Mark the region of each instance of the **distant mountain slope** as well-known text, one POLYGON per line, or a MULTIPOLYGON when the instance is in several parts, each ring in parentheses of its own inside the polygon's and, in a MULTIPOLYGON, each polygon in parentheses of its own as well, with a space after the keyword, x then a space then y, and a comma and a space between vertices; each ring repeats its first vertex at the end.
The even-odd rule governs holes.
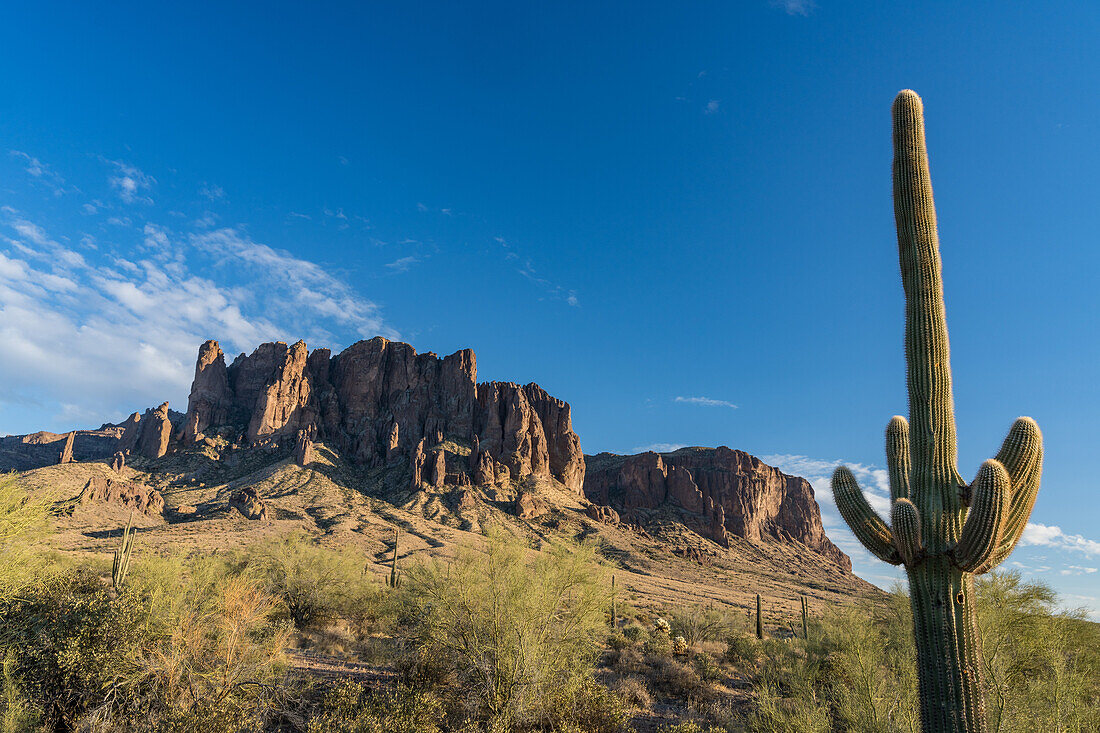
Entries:
POLYGON ((596 505, 609 505, 625 520, 642 524, 663 506, 673 507, 683 516, 685 524, 720 544, 728 544, 727 532, 754 542, 766 537, 795 541, 850 570, 852 561, 826 537, 812 487, 806 479, 787 475, 746 453, 722 446, 716 449, 692 447, 661 454, 650 452, 626 456, 606 453, 586 457, 585 496, 596 505))

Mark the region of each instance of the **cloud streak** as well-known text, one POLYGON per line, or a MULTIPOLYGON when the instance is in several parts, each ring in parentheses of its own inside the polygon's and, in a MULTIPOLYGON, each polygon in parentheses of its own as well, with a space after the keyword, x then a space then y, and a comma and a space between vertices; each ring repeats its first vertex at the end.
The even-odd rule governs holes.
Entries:
POLYGON ((771 0, 769 5, 781 9, 789 15, 809 16, 817 6, 814 0, 771 0))
POLYGON ((737 409, 737 405, 728 401, 701 396, 694 396, 690 397, 680 396, 676 396, 673 402, 710 407, 723 407, 733 409, 737 409))

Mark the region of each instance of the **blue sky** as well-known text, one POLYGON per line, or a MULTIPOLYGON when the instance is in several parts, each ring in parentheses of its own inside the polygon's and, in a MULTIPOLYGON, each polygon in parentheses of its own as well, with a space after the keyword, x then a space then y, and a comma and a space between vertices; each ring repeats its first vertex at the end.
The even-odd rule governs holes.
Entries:
POLYGON ((166 399, 183 410, 199 341, 215 337, 234 352, 274 338, 337 347, 380 333, 444 355, 467 346, 478 352, 480 378, 538 382, 574 406, 574 422, 587 452, 692 444, 742 448, 814 480, 829 529, 867 579, 888 585, 889 571, 856 550, 833 509, 824 479, 838 460, 857 464, 872 492, 884 497, 882 430, 905 404, 902 303, 891 207, 889 105, 897 89, 914 87, 924 98, 941 233, 963 474, 970 477, 1020 413, 1036 417, 1047 439, 1046 471, 1027 542, 1009 561, 1054 583, 1072 605, 1100 606, 1100 502, 1095 501, 1095 442, 1100 404, 1095 278, 1100 266, 1095 229, 1100 8, 1096 3, 909 3, 761 1, 735 3, 505 3, 293 4, 9 4, 0 18, 0 336, 0 433, 96 425, 166 399))

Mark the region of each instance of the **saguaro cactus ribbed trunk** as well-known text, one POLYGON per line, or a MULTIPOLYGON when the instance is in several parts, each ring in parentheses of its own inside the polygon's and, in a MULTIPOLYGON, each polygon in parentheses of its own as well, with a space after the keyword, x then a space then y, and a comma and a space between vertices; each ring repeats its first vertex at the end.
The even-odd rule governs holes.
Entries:
POLYGON ((895 415, 886 429, 886 450, 891 496, 890 525, 873 511, 848 468, 838 467, 831 480, 837 506, 859 541, 878 558, 893 565, 903 564, 908 575, 918 667, 922 727, 925 733, 978 732, 986 730, 981 680, 981 655, 973 603, 973 576, 992 569, 1009 555, 1021 536, 1037 496, 1042 466, 1042 438, 1037 424, 1028 417, 1017 418, 995 459, 984 462, 973 483, 967 486, 958 473, 949 352, 936 221, 925 142, 922 103, 917 94, 907 89, 898 94, 893 104, 893 191, 900 264, 906 303, 905 343, 910 420, 895 415))

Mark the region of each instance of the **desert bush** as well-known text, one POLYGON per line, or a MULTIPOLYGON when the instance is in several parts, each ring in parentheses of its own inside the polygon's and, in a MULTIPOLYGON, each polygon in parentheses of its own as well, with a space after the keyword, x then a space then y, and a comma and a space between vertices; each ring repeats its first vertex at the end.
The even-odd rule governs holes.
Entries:
POLYGON ((643 639, 646 633, 644 628, 641 625, 633 624, 623 628, 622 632, 626 639, 632 642, 638 642, 639 640, 643 639))
POLYGON ((650 656, 665 656, 672 653, 672 640, 667 632, 659 628, 655 628, 646 638, 644 646, 645 653, 650 656))
POLYGON ((444 715, 444 708, 440 700, 429 692, 402 685, 395 688, 377 691, 352 681, 345 681, 338 684, 326 694, 316 708, 308 724, 308 733, 439 733, 441 729, 439 725, 444 715))
POLYGON ((723 676, 722 671, 716 660, 711 655, 704 652, 698 652, 693 657, 693 662, 696 672, 700 678, 707 682, 714 682, 720 680, 723 676))
POLYGON ((754 667, 759 660, 761 652, 759 641, 750 635, 739 632, 732 632, 727 639, 727 646, 724 657, 727 661, 739 667, 754 667))
POLYGON ((361 623, 376 614, 382 587, 365 572, 363 559, 354 553, 326 548, 300 531, 259 543, 249 548, 248 563, 260 570, 268 593, 280 600, 288 615, 299 630, 312 629, 324 622, 338 618, 361 623))
POLYGON ((430 676, 436 680, 452 677, 472 705, 471 716, 488 721, 493 728, 554 722, 573 707, 561 697, 585 693, 606 629, 607 598, 591 546, 551 546, 530 559, 525 544, 499 531, 491 531, 484 553, 465 548, 452 563, 437 562, 409 568, 401 590, 411 627, 409 639, 417 670, 431 664, 430 676))
POLYGON ((648 709, 653 702, 643 677, 636 675, 629 675, 621 677, 617 677, 610 686, 619 696, 626 703, 640 709, 648 709))
POLYGON ((608 647, 613 650, 620 650, 632 644, 626 636, 621 633, 616 632, 608 635, 606 643, 608 647))
MULTIPOLYGON (((834 611, 816 623, 810 640, 761 646, 763 660, 755 675, 756 704, 746 723, 750 730, 774 731, 831 730, 852 731, 920 731, 916 673, 908 597, 897 591, 872 607, 834 611)), ((1024 583, 1018 573, 991 573, 976 580, 976 606, 986 651, 984 682, 991 731, 1002 733, 1043 730, 1079 733, 1100 729, 1100 629, 1083 620, 1083 614, 1056 610, 1057 597, 1045 583, 1024 583)))
POLYGON ((721 638, 729 632, 731 624, 728 616, 710 604, 700 604, 682 609, 678 609, 672 613, 670 622, 672 636, 683 636, 688 644, 693 647, 705 641, 713 641, 721 638))
POLYGON ((35 551, 36 539, 45 533, 48 527, 47 520, 52 504, 45 495, 30 496, 19 484, 16 473, 0 474, 0 600, 11 598, 32 583, 34 578, 44 568, 43 553, 35 551))
POLYGON ((32 705, 41 710, 44 723, 52 727, 172 731, 231 730, 254 729, 265 711, 264 701, 273 683, 281 681, 287 632, 268 621, 273 602, 247 575, 227 573, 224 565, 203 559, 188 563, 178 560, 147 561, 131 572, 131 582, 119 593, 109 588, 95 567, 86 565, 51 571, 35 583, 34 591, 0 604, 0 652, 10 657, 10 673, 32 705))
POLYGON ((712 694, 710 687, 700 678, 693 665, 680 659, 672 657, 648 657, 647 661, 649 668, 647 679, 647 686, 653 695, 662 699, 672 699, 693 702, 710 698, 712 694))
POLYGON ((14 656, 7 653, 0 662, 0 733, 35 733, 41 729, 41 713, 39 707, 26 697, 14 672, 14 656))

